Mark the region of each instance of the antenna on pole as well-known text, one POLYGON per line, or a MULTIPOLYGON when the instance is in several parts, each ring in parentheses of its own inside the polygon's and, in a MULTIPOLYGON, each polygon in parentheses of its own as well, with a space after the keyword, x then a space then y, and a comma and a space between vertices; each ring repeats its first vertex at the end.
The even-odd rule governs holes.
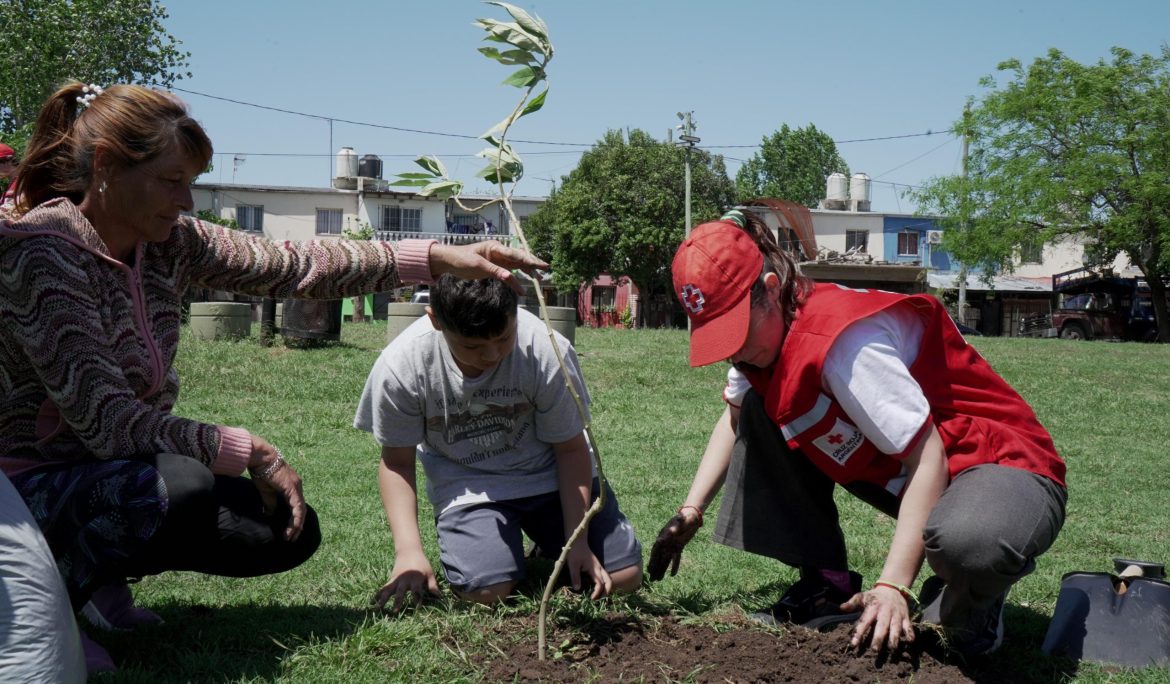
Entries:
POLYGON ((685 236, 689 237, 692 225, 691 218, 691 151, 701 139, 693 134, 696 125, 693 119, 693 111, 677 112, 678 118, 684 122, 676 127, 683 132, 680 135, 678 144, 685 147, 685 236))
POLYGON ((550 182, 551 188, 550 195, 555 193, 556 189, 556 178, 538 177, 534 176, 533 178, 537 180, 541 180, 550 182))
MULTIPOLYGON (((684 236, 689 238, 692 226, 691 213, 691 152, 695 145, 700 142, 700 138, 694 135, 695 123, 693 119, 693 111, 677 112, 678 118, 684 122, 676 127, 682 131, 677 144, 685 147, 685 215, 684 236)), ((689 331, 691 328, 691 322, 688 316, 687 321, 689 331)))
POLYGON ((246 156, 239 154, 235 154, 233 157, 233 166, 232 183, 235 184, 236 180, 236 175, 238 168, 246 162, 246 156))

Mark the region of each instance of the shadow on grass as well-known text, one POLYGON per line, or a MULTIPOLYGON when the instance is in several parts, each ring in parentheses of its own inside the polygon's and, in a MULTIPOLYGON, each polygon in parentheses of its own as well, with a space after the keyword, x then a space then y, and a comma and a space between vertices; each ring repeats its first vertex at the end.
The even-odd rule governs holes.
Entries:
POLYGON ((100 677, 97 681, 116 682, 211 681, 250 679, 273 680, 281 671, 281 660, 295 649, 309 643, 343 639, 361 625, 368 615, 368 611, 339 606, 271 606, 239 605, 216 608, 186 604, 164 604, 155 608, 166 621, 165 625, 120 633, 104 633, 89 629, 85 630, 109 651, 121 670, 117 674, 100 677))

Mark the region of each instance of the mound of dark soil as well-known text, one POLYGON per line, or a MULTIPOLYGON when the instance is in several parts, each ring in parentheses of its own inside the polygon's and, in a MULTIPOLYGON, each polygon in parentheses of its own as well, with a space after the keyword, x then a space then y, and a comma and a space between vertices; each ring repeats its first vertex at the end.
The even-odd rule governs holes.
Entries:
POLYGON ((487 664, 484 681, 533 682, 633 681, 742 682, 785 682, 819 684, 830 682, 1000 682, 1021 681, 1008 673, 996 672, 985 663, 954 664, 931 654, 939 650, 937 640, 922 636, 909 646, 875 656, 868 651, 859 655, 850 646, 850 631, 844 627, 824 634, 800 628, 782 633, 766 631, 742 619, 717 626, 684 623, 673 617, 639 619, 628 615, 611 614, 592 622, 552 628, 548 639, 548 660, 537 660, 535 616, 508 623, 508 634, 500 633, 494 640, 502 653, 487 664))

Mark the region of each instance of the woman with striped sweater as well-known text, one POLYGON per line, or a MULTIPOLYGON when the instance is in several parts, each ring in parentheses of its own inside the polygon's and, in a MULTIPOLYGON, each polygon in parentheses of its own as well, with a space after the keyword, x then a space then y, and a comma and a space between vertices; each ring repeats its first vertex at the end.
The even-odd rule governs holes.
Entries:
MULTIPOLYGON (((123 84, 104 89, 71 82, 57 91, 42 109, 22 167, 16 207, 0 221, 0 465, 32 511, 52 550, 74 606, 99 626, 125 628, 159 620, 152 612, 134 608, 125 580, 174 569, 233 576, 253 576, 290 570, 311 556, 321 541, 315 512, 305 502, 300 478, 272 444, 242 427, 210 424, 172 415, 179 387, 175 368, 183 294, 191 286, 263 296, 331 299, 393 289, 406 281, 425 282, 442 273, 516 281, 509 269, 546 267, 533 257, 493 242, 453 247, 416 239, 395 243, 364 241, 274 242, 192 219, 191 181, 209 166, 212 144, 181 101, 169 93, 123 84)), ((89 642, 90 665, 107 670, 114 666, 99 646, 89 642)))

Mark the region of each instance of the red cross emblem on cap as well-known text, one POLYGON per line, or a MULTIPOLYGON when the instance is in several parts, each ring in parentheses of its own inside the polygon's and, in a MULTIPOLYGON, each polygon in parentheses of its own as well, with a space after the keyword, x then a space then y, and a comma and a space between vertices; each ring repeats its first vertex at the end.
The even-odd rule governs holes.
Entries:
POLYGON ((833 445, 840 444, 843 440, 843 436, 838 433, 834 434, 831 434, 827 439, 828 442, 833 445))
POLYGON ((681 290, 682 299, 686 308, 693 314, 697 314, 702 311, 705 300, 703 295, 700 289, 691 284, 687 284, 681 290))

